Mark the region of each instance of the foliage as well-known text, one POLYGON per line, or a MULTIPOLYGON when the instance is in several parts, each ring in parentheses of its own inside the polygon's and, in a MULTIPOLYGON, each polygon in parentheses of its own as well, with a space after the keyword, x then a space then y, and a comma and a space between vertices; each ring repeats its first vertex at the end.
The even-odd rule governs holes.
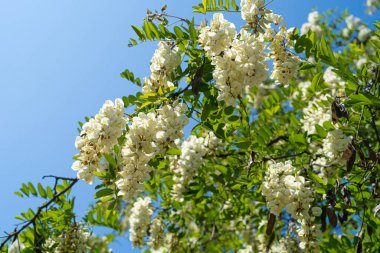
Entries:
POLYGON ((130 235, 134 245, 150 252, 374 252, 380 251, 379 195, 378 191, 380 139, 378 126, 380 107, 380 22, 375 23, 373 32, 365 24, 344 13, 338 15, 331 11, 322 16, 315 12, 309 14, 309 23, 301 28, 288 30, 280 17, 269 10, 270 1, 241 1, 241 7, 233 0, 207 0, 193 7, 195 13, 218 12, 241 12, 246 24, 236 36, 225 35, 226 29, 217 31, 218 23, 232 29, 232 25, 217 14, 208 26, 195 24, 195 19, 185 19, 168 14, 165 6, 159 11, 149 11, 141 27, 131 26, 137 37, 130 39, 130 47, 148 41, 161 41, 151 63, 152 76, 141 80, 128 69, 121 73, 122 77, 141 87, 142 91, 105 104, 99 114, 82 124, 76 144, 80 153, 74 156, 78 178, 55 177, 54 187, 26 183, 15 194, 22 198, 36 197, 45 201, 36 211, 29 209, 15 217, 24 222, 2 240, 2 249, 5 253, 13 240, 26 246, 22 252, 57 252, 68 231, 84 231, 78 237, 86 249, 92 252, 107 252, 109 243, 117 236, 130 235), (95 202, 80 222, 74 211, 75 198, 70 196, 70 189, 81 179, 92 184, 90 177, 97 177, 95 202), (216 46, 223 38, 228 45, 217 52, 209 52, 199 38, 203 35, 216 46), (119 122, 114 111, 120 103, 135 110, 119 122), (87 232, 96 225, 112 229, 113 233, 103 238, 87 232), (259 65, 267 71, 265 81, 255 82, 257 73, 245 74, 259 65), (258 55, 249 55, 249 49, 263 46, 259 53, 265 54, 265 60, 257 62, 258 55), (190 132, 185 134, 181 131, 188 118, 195 122, 190 132), (221 99, 222 92, 230 92, 231 100, 221 99), (113 125, 114 121, 122 131, 118 135, 113 125), (171 20, 178 21, 180 25, 171 25, 171 20), (248 42, 251 47, 242 49, 248 42))

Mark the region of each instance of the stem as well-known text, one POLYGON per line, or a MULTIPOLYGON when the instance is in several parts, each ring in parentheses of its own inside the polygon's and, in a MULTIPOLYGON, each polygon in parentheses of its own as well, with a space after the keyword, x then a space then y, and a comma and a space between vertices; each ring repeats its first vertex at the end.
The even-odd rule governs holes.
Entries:
MULTIPOLYGON (((0 251, 12 237, 16 237, 24 230, 32 224, 35 224, 36 219, 37 219, 42 211, 53 203, 57 201, 59 197, 63 195, 73 187, 79 180, 78 178, 71 178, 71 182, 69 186, 67 186, 64 190, 59 193, 55 194, 51 200, 39 207, 38 208, 36 213, 31 220, 30 220, 23 226, 19 229, 14 231, 14 232, 9 234, 6 239, 2 242, 0 246, 0 251)), ((61 177, 50 176, 46 176, 46 177, 50 177, 61 178, 61 177)))

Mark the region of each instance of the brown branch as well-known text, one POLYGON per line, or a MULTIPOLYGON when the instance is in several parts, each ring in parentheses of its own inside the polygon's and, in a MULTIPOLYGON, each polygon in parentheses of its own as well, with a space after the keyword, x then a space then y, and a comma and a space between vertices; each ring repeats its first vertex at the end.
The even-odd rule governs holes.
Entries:
MULTIPOLYGON (((16 237, 24 230, 32 224, 34 224, 36 220, 39 216, 43 209, 48 207, 53 203, 57 201, 59 197, 63 195, 71 189, 79 180, 78 178, 72 178, 68 180, 72 181, 69 186, 68 186, 62 191, 54 195, 52 199, 46 203, 41 206, 37 208, 37 211, 33 218, 31 219, 24 225, 19 229, 17 231, 17 229, 12 233, 2 242, 0 246, 0 251, 12 237, 16 237)), ((52 177, 60 179, 64 177, 46 176, 43 178, 48 177, 52 177)), ((64 179, 67 180, 67 178, 64 179)))
POLYGON ((268 142, 266 146, 268 147, 274 144, 275 144, 281 140, 287 141, 289 138, 288 136, 284 135, 280 136, 279 136, 272 139, 268 142))

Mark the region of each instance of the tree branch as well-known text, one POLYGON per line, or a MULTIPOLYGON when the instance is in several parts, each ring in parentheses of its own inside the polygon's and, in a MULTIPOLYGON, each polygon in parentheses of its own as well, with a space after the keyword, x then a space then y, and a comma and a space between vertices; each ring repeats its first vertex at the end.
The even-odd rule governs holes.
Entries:
POLYGON ((24 225, 19 229, 14 231, 14 232, 9 234, 6 239, 2 242, 0 246, 0 251, 12 237, 16 237, 24 230, 31 225, 35 223, 36 220, 39 216, 42 211, 53 203, 57 201, 59 197, 63 195, 73 187, 79 180, 78 178, 68 178, 52 176, 46 176, 43 178, 48 177, 54 177, 57 181, 58 179, 71 180, 72 182, 65 189, 58 193, 54 195, 52 199, 38 208, 36 214, 24 225))

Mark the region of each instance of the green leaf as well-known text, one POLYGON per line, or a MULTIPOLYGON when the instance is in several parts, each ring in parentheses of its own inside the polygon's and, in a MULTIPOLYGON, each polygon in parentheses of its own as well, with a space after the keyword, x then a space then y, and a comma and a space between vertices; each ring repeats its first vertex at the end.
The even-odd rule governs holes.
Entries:
POLYGON ((106 188, 96 192, 94 196, 96 199, 99 198, 106 196, 108 196, 114 193, 115 192, 111 189, 106 188))
POLYGON ((312 92, 310 93, 315 93, 315 91, 319 90, 320 86, 321 82, 322 84, 323 77, 323 73, 318 73, 313 77, 311 85, 308 87, 308 91, 312 92))
POLYGON ((114 157, 108 154, 104 154, 104 156, 109 164, 115 168, 117 168, 117 163, 114 157))
POLYGON ((134 25, 132 25, 132 27, 135 32, 141 41, 145 41, 146 39, 146 38, 142 30, 138 27, 134 25))
POLYGON ((372 95, 365 93, 361 93, 359 94, 354 94, 349 96, 349 100, 347 101, 346 102, 347 105, 369 105, 373 106, 380 107, 380 99, 372 95))
POLYGON ((307 172, 309 176, 310 179, 315 182, 321 185, 327 186, 326 185, 326 184, 324 180, 322 179, 316 174, 312 171, 311 170, 307 170, 307 172))
POLYGON ((37 186, 39 194, 42 198, 46 198, 47 196, 47 194, 45 190, 41 184, 42 183, 38 183, 38 188, 37 186))
POLYGON ((181 153, 181 149, 175 148, 170 148, 166 153, 169 155, 181 155, 182 151, 181 153))
POLYGON ((21 193, 16 191, 15 193, 14 191, 14 194, 22 198, 25 196, 21 193))

